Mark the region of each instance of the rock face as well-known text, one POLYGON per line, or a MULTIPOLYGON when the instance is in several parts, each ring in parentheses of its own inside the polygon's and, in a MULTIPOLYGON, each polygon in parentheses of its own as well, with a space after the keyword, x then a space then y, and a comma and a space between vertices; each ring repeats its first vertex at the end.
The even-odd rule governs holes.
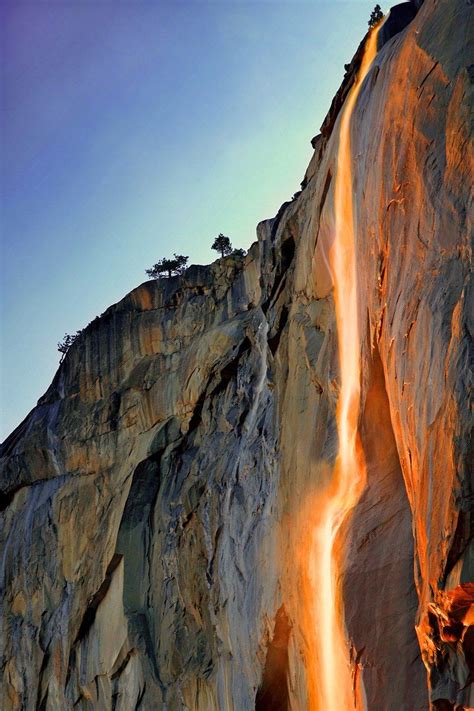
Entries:
MULTIPOLYGON (((338 447, 334 416, 339 384, 332 281, 326 265, 331 229, 339 103, 335 101, 298 196, 258 228, 258 239, 245 258, 231 256, 206 267, 192 267, 182 276, 141 285, 89 326, 70 349, 45 396, 2 446, 3 701, 5 709, 273 709, 308 709, 309 668, 319 665, 312 657, 311 630, 325 610, 313 610, 307 596, 308 538, 319 492, 330 477, 338 447)), ((367 486, 344 528, 343 600, 348 644, 359 708, 374 710, 474 708, 474 610, 473 499, 469 465, 468 379, 470 230, 468 206, 472 172, 469 149, 470 81, 467 40, 471 8, 462 0, 426 0, 408 26, 386 39, 363 86, 352 121, 352 139, 363 379, 360 431, 367 464, 367 486)))

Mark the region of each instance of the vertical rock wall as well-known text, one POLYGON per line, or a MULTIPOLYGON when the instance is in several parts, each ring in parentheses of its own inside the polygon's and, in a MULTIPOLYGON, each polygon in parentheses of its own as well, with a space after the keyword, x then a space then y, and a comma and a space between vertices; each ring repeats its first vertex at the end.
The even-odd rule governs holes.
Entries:
MULTIPOLYGON (((326 266, 331 237, 338 111, 336 100, 303 182, 304 190, 258 227, 258 240, 245 258, 229 257, 208 267, 191 267, 184 276, 141 285, 89 326, 68 353, 47 393, 2 447, 3 700, 6 709, 299 709, 307 708, 307 688, 319 665, 312 653, 311 631, 324 611, 314 610, 308 597, 309 543, 320 490, 330 478, 337 449, 334 415, 338 389, 338 364, 331 280, 326 266)), ((361 91, 352 126, 359 267, 360 319, 363 326, 361 431, 368 468, 368 486, 344 529, 346 565, 343 576, 345 616, 355 683, 368 709, 424 709, 473 707, 472 483, 468 469, 467 366, 469 327, 469 187, 472 183, 468 121, 471 86, 468 64, 470 7, 462 0, 426 0, 411 23, 385 42, 361 91)))

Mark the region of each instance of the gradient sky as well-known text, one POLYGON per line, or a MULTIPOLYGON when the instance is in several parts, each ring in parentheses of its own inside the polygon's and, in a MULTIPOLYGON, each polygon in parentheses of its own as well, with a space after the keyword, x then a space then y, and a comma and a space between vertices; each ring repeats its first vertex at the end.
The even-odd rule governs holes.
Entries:
POLYGON ((246 248, 255 240, 255 225, 273 214, 298 188, 311 154, 310 139, 317 133, 344 73, 343 65, 350 60, 365 31, 374 0, 331 1, 222 0, 213 2, 66 0, 3 1, 0 8, 1 44, 1 202, 0 225, 2 242, 1 321, 1 440, 20 423, 49 385, 60 360, 55 346, 65 332, 75 332, 145 279, 144 270, 160 258, 176 252, 190 255, 190 263, 210 263, 216 256, 209 246, 220 231, 230 236, 234 245, 246 248))

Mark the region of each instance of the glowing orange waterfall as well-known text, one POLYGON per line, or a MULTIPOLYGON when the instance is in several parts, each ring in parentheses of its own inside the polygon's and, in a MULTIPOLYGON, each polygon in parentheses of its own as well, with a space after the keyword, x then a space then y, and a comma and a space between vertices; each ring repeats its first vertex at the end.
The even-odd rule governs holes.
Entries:
POLYGON ((314 632, 313 671, 309 673, 308 695, 310 711, 344 711, 348 709, 363 709, 363 701, 353 682, 344 627, 344 619, 339 578, 340 553, 338 546, 337 534, 343 522, 356 503, 365 483, 365 465, 358 434, 360 390, 360 337, 358 319, 357 278, 354 226, 350 129, 351 118, 362 83, 377 53, 377 38, 379 27, 371 31, 366 43, 364 54, 357 78, 346 99, 340 120, 339 140, 334 200, 335 233, 329 256, 334 288, 340 372, 340 390, 336 413, 339 449, 331 484, 318 502, 318 522, 312 534, 311 548, 310 585, 313 592, 313 622, 317 627, 314 632))

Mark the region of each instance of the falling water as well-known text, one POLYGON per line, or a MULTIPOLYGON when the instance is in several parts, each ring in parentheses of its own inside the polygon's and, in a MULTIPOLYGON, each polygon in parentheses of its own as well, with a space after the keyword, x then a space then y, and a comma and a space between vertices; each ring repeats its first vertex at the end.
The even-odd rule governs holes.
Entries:
POLYGON ((348 646, 345 638, 343 609, 339 582, 340 572, 337 534, 344 520, 357 501, 365 482, 365 466, 358 435, 358 426, 360 391, 360 339, 358 315, 356 258, 354 226, 350 128, 352 114, 363 82, 377 53, 377 37, 380 26, 372 30, 367 40, 358 76, 345 101, 340 122, 334 202, 335 234, 329 257, 334 289, 340 373, 340 390, 336 413, 339 449, 330 487, 320 504, 321 515, 312 540, 312 568, 310 572, 317 610, 318 629, 315 638, 319 649, 314 651, 318 666, 315 683, 309 687, 309 704, 312 711, 342 711, 358 707, 349 661, 348 646))

